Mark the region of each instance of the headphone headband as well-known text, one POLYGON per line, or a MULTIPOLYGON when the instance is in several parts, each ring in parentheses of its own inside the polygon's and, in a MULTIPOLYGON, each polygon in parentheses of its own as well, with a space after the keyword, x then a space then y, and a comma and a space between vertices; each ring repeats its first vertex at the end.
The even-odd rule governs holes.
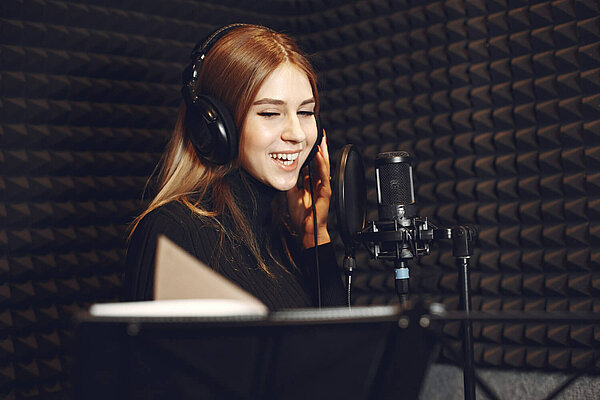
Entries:
POLYGON ((199 73, 205 57, 208 52, 220 38, 233 29, 243 26, 247 26, 249 24, 237 23, 224 26, 214 31, 201 41, 197 42, 190 54, 191 63, 189 65, 183 72, 182 77, 182 92, 185 91, 184 96, 188 96, 192 103, 195 103, 198 99, 196 91, 196 83, 199 77, 199 73))
POLYGON ((183 86, 188 88, 188 90, 192 99, 196 98, 195 89, 195 84, 199 76, 198 76, 200 69, 207 54, 218 40, 231 31, 239 27, 250 26, 259 27, 269 32, 274 32, 273 30, 265 26, 242 23, 234 23, 219 28, 211 33, 204 39, 196 43, 190 54, 191 64, 183 71, 182 82, 183 86))
POLYGON ((250 24, 240 23, 235 23, 233 24, 227 25, 217 29, 210 34, 205 39, 198 42, 194 47, 190 55, 190 59, 194 60, 199 59, 203 60, 207 53, 218 40, 223 36, 230 31, 239 27, 246 26, 250 26, 250 24))

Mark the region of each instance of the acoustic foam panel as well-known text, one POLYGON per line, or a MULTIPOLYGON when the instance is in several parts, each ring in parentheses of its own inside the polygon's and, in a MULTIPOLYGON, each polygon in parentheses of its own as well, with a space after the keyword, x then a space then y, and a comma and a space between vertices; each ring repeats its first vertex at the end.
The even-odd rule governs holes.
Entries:
MULTIPOLYGON (((599 5, 594 0, 554 1, 484 0, 410 1, 274 1, 266 3, 226 0, 219 3, 188 1, 10 1, 3 3, 0 18, 1 85, 0 132, 0 276, 0 391, 6 398, 62 397, 68 386, 69 317, 93 302, 118 299, 127 225, 145 204, 140 195, 169 135, 179 103, 179 78, 192 44, 217 26, 236 21, 260 23, 293 33, 312 55, 320 77, 323 119, 332 151, 351 141, 361 148, 367 168, 369 219, 376 219, 373 161, 378 152, 405 149, 415 154, 419 213, 440 225, 471 224, 480 226, 478 247, 472 260, 473 301, 475 310, 600 310, 599 243, 600 131, 599 103, 600 63, 599 5)), ((532 323, 488 323, 475 326, 477 365, 581 371, 599 367, 599 326, 532 323)), ((434 246, 434 252, 411 267, 411 290, 414 296, 458 308, 457 272, 448 247, 434 246)), ((390 268, 359 251, 354 304, 377 304, 397 302, 390 268)), ((443 328, 455 348, 460 348, 458 323, 443 328)))
MULTIPOLYGON (((598 271, 596 245, 598 141, 599 25, 598 3, 588 1, 477 1, 437 1, 427 2, 399 2, 358 2, 327 9, 320 17, 300 16, 301 26, 319 26, 320 19, 328 18, 322 30, 304 36, 304 41, 315 53, 324 86, 322 112, 330 143, 338 147, 350 141, 362 147, 367 167, 369 219, 377 219, 373 160, 378 152, 403 149, 416 155, 418 213, 441 225, 472 224, 480 227, 478 247, 472 260, 473 303, 476 310, 533 310, 598 311, 598 271)), ((476 361, 482 365, 512 367, 585 370, 598 367, 596 326, 540 325, 527 330, 520 324, 482 324, 476 331, 476 361)), ((448 246, 434 246, 434 252, 411 267, 412 294, 458 308, 458 292, 456 268, 448 246)), ((382 266, 363 253, 357 255, 359 268, 355 289, 356 304, 396 302, 391 267, 382 266)), ((461 339, 458 324, 448 324, 446 334, 461 339)))
POLYGON ((143 207, 142 191, 168 139, 180 102, 180 75, 193 44, 220 25, 239 20, 283 27, 292 4, 272 3, 272 16, 250 2, 223 1, 217 7, 209 2, 181 1, 99 1, 9 0, 0 5, 0 78, 2 95, 0 108, 0 398, 63 398, 68 395, 71 342, 71 319, 74 313, 85 309, 93 302, 117 300, 120 296, 128 225, 143 207))

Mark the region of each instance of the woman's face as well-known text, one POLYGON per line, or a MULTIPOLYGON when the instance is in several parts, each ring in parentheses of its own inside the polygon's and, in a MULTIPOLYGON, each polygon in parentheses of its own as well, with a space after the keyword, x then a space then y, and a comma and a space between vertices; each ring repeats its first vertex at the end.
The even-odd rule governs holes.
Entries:
POLYGON ((315 101, 311 86, 305 73, 291 63, 284 63, 271 73, 263 83, 247 114, 240 133, 239 156, 242 167, 258 180, 280 191, 287 191, 296 184, 299 172, 315 142, 317 137, 317 129, 314 113, 315 101))

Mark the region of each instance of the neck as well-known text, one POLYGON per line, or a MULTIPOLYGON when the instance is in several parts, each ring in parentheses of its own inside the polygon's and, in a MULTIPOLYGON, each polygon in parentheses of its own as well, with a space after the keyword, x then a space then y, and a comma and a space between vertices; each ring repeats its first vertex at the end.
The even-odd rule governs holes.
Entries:
POLYGON ((258 180, 246 171, 240 168, 239 170, 232 174, 230 182, 232 192, 235 197, 238 204, 248 219, 249 223, 258 228, 266 227, 270 222, 272 213, 271 208, 272 202, 276 195, 281 192, 271 186, 265 184, 258 180))

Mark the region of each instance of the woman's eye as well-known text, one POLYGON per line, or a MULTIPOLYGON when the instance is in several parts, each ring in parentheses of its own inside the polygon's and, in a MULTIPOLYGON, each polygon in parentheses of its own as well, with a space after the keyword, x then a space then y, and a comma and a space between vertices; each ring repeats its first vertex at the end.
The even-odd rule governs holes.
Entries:
POLYGON ((273 117, 279 115, 279 113, 271 112, 259 112, 258 115, 264 117, 268 118, 273 117))
POLYGON ((297 113, 301 116, 313 116, 315 113, 312 111, 300 111, 297 113))

